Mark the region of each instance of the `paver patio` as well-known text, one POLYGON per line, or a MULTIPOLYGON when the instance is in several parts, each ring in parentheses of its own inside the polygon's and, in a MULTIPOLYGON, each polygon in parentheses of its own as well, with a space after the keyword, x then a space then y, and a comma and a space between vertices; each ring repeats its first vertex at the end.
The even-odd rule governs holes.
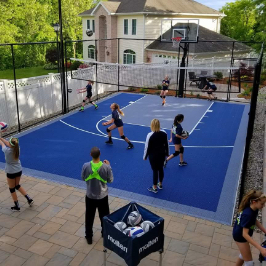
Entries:
MULTIPOLYGON (((94 226, 93 245, 88 245, 84 237, 84 217, 85 206, 84 202, 85 190, 75 188, 23 175, 21 184, 34 199, 34 205, 29 207, 25 198, 19 195, 19 200, 21 207, 21 212, 12 212, 9 207, 13 205, 4 172, 0 170, 0 265, 7 266, 44 266, 63 266, 67 265, 74 266, 82 265, 103 266, 103 240, 100 233, 100 221, 97 214, 94 226)), ((180 214, 149 206, 142 205, 165 219, 165 241, 163 259, 163 266, 189 266, 193 265, 216 266, 233 266, 239 253, 231 235, 232 227, 180 214)), ((107 255, 108 261, 107 266, 126 265, 124 261, 113 252, 108 251, 107 255)), ((109 197, 110 210, 113 211, 125 205, 129 202, 119 198, 109 197)), ((158 265, 159 253, 153 253, 141 261, 140 266, 150 265, 158 265)), ((253 249, 253 255, 256 265, 261 265, 257 262, 258 251, 253 249)), ((261 243, 262 235, 254 233, 255 240, 261 243)))

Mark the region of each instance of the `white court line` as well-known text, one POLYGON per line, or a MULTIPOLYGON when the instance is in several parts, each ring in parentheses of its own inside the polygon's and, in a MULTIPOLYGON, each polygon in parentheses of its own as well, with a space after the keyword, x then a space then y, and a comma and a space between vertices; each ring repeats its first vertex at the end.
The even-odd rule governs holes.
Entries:
MULTIPOLYGON (((77 130, 90 134, 98 136, 103 137, 105 138, 106 136, 85 130, 79 128, 71 125, 61 120, 59 120, 59 121, 68 126, 77 130)), ((232 148, 235 146, 185 146, 183 147, 190 148, 232 148)), ((131 142, 143 144, 145 144, 145 141, 132 141, 131 139, 131 142)), ((112 137, 112 138, 120 141, 124 141, 125 140, 119 139, 121 138, 112 137)), ((174 147, 174 145, 170 145, 168 146, 174 147)))
MULTIPOLYGON (((99 129, 99 126, 98 126, 100 122, 104 120, 111 115, 107 115, 109 116, 106 116, 97 122, 96 127, 97 131, 99 132, 106 137, 109 136, 103 132, 99 129)), ((129 104, 121 109, 122 110, 127 107, 128 107, 133 104, 142 99, 146 97, 147 95, 144 96, 134 102, 130 101, 132 102, 129 102, 129 104)))
POLYGON ((214 103, 214 101, 208 108, 202 116, 198 122, 190 132, 190 136, 192 134, 195 129, 198 125, 200 122, 201 124, 201 121, 206 114, 212 106, 214 103))

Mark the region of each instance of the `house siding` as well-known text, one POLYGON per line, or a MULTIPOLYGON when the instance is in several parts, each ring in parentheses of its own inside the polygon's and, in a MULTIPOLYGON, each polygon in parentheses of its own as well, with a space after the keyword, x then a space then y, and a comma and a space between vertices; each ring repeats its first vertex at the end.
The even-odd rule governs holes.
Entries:
MULTIPOLYGON (((138 16, 118 16, 117 19, 117 37, 119 38, 126 38, 143 39, 144 37, 144 18, 143 14, 138 16), (136 31, 136 35, 132 35, 132 19, 136 19, 137 21, 136 31), (128 34, 124 36, 124 19, 128 19, 128 34)), ((123 64, 123 52, 128 49, 133 50, 136 54, 136 63, 142 63, 144 60, 144 41, 135 40, 123 40, 121 39, 119 42, 120 48, 119 59, 120 57, 119 63, 123 64)))
MULTIPOLYGON (((86 35, 87 25, 87 20, 90 20, 90 25, 92 30, 92 20, 95 20, 95 18, 90 16, 88 17, 83 17, 82 20, 83 36, 83 40, 88 40, 88 42, 84 42, 83 45, 83 59, 85 60, 89 59, 88 56, 88 46, 90 45, 94 45, 95 47, 95 41, 91 41, 95 39, 95 32, 91 37, 89 37, 86 35)), ((95 24, 95 31, 96 33, 96 22, 95 24)))

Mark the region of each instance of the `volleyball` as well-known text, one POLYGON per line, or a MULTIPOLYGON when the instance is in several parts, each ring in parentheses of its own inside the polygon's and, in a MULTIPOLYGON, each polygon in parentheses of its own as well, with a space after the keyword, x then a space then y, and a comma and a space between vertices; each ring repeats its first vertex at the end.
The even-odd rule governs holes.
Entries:
POLYGON ((127 223, 132 226, 136 226, 137 225, 141 222, 142 218, 141 214, 139 212, 135 211, 134 211, 130 213, 127 219, 127 223))
POLYGON ((182 131, 182 132, 181 136, 184 137, 188 137, 189 136, 189 132, 187 131, 182 131))
POLYGON ((127 228, 122 232, 129 237, 137 236, 138 237, 142 236, 144 233, 143 229, 140 227, 129 227, 127 228))
POLYGON ((151 229, 155 227, 155 225, 150 221, 145 221, 140 224, 142 225, 140 225, 144 232, 146 233, 151 230, 151 229))
POLYGON ((123 229, 124 231, 127 227, 126 223, 122 222, 118 222, 114 224, 114 227, 118 229, 119 231, 123 232, 123 229))
POLYGON ((0 131, 2 132, 6 131, 8 127, 7 123, 3 122, 0 122, 0 131))
POLYGON ((90 37, 93 35, 93 31, 89 29, 86 30, 86 34, 89 38, 90 37))

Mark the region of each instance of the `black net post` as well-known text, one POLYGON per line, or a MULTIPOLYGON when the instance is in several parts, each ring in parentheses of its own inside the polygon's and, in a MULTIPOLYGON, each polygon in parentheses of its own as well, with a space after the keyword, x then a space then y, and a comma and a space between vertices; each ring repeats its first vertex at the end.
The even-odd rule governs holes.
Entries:
MULTIPOLYGON (((95 69, 96 67, 95 79, 96 93, 97 97, 96 95, 97 98, 96 99, 98 102, 98 90, 97 75, 97 64, 96 62, 95 69)), ((97 44, 97 40, 95 40, 95 60, 97 63, 97 57, 98 59, 97 54, 98 56, 97 44)))
POLYGON ((256 112, 257 100, 259 89, 262 64, 263 54, 264 45, 262 45, 261 53, 256 65, 255 66, 255 71, 253 84, 253 88, 251 98, 249 117, 247 132, 245 149, 243 161, 243 165, 241 178, 241 182, 239 198, 239 205, 244 195, 244 192, 245 180, 247 169, 248 159, 251 141, 253 134, 254 125, 256 112))
POLYGON ((11 46, 12 60, 13 70, 14 82, 15 92, 16 102, 17 112, 18 128, 19 133, 21 130, 20 120, 19 113, 18 97, 17 90, 16 73, 15 65, 15 61, 14 48, 12 43, 11 46))
POLYGON ((183 48, 183 55, 180 66, 181 67, 180 71, 179 84, 179 88, 178 97, 182 98, 183 96, 184 87, 185 75, 185 69, 184 69, 186 65, 186 58, 188 50, 188 43, 185 43, 183 48))
POLYGON ((118 83, 117 81, 118 85, 118 93, 120 90, 120 66, 119 68, 120 60, 120 52, 119 54, 120 50, 120 38, 117 39, 118 43, 117 45, 118 49, 118 74, 117 79, 118 77, 118 83))

